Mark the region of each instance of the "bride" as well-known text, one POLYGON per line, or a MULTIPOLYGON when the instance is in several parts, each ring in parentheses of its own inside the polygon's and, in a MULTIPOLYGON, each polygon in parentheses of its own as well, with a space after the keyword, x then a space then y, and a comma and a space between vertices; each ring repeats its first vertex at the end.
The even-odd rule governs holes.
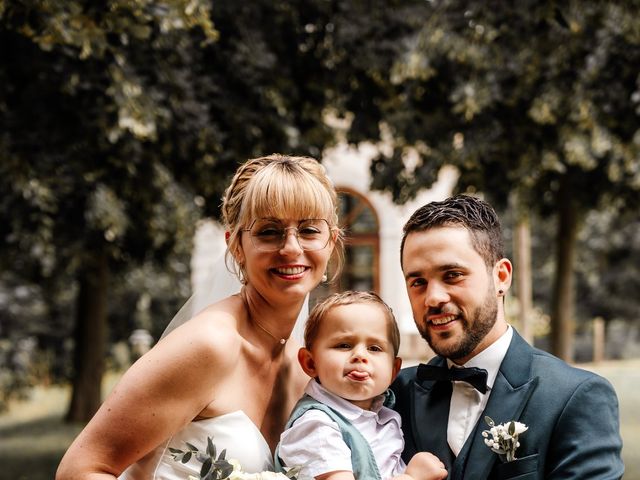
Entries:
POLYGON ((185 440, 200 448, 206 446, 207 437, 211 437, 218 450, 227 449, 226 458, 236 459, 247 473, 273 469, 272 454, 292 408, 303 392, 307 379, 297 361, 298 344, 290 336, 307 295, 323 279, 331 254, 342 255, 342 235, 337 223, 336 193, 322 166, 311 158, 272 155, 247 161, 239 167, 223 198, 222 212, 226 230, 227 252, 243 285, 239 292, 209 306, 172 331, 128 370, 93 418, 70 446, 58 468, 56 479, 158 479, 179 480, 198 475, 201 466, 194 458, 184 465, 172 458, 169 448, 185 449, 185 440))

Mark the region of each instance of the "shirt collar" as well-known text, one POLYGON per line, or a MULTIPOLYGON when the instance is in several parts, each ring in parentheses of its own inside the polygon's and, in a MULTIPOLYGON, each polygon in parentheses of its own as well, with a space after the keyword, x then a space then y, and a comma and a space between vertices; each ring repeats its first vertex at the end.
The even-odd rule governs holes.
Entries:
POLYGON ((371 410, 365 410, 338 396, 329 391, 314 379, 310 379, 305 389, 305 393, 320 402, 338 411, 349 420, 352 421, 363 415, 378 415, 383 406, 385 395, 379 395, 373 400, 371 410))
MULTIPOLYGON (((465 363, 462 367, 476 367, 486 369, 488 374, 487 379, 487 385, 490 390, 493 386, 501 364, 506 354, 512 339, 513 333, 513 328, 509 325, 504 334, 488 347, 465 363)), ((448 367, 455 366, 451 360, 447 359, 448 367)))

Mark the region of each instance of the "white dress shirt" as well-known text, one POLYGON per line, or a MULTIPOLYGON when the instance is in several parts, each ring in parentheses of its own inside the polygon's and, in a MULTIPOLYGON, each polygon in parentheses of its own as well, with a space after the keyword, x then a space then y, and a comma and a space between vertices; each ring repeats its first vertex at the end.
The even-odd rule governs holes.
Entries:
MULTIPOLYGON (((351 452, 343 439, 338 425, 320 410, 311 409, 306 412, 288 429, 282 433, 279 446, 279 456, 287 466, 304 465, 303 473, 312 478, 329 472, 341 470, 352 471, 351 452)), ((330 392, 314 380, 310 380, 305 390, 308 395, 339 412, 353 424, 367 441, 370 446, 382 478, 387 479, 404 472, 406 467, 401 458, 404 442, 401 429, 401 419, 398 413, 382 405, 384 399, 382 395, 375 399, 371 410, 365 410, 330 392)))
MULTIPOLYGON (((448 420, 447 437, 448 443, 453 453, 457 456, 461 450, 466 440, 470 435, 486 406, 501 364, 508 349, 513 335, 512 329, 509 325, 507 331, 495 342, 461 367, 478 367, 488 371, 487 384, 488 388, 485 394, 481 393, 468 383, 461 381, 452 381, 453 387, 448 420)), ((452 361, 447 360, 449 367, 458 367, 452 361)))

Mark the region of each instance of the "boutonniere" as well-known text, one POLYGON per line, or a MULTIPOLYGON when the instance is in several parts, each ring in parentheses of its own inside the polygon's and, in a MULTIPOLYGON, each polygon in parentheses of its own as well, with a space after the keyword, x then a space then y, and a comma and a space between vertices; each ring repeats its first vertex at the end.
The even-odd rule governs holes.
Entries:
POLYGON ((485 422, 489 425, 490 429, 482 432, 485 444, 494 452, 498 454, 503 461, 510 462, 516 459, 515 453, 520 444, 518 440, 520 435, 529 429, 525 424, 519 422, 511 421, 496 425, 494 421, 489 417, 485 415, 485 422))

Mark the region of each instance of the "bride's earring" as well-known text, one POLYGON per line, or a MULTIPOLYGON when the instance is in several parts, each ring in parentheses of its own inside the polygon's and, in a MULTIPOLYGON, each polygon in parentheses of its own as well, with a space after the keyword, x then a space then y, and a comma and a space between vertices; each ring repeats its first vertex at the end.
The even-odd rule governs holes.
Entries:
POLYGON ((242 285, 246 285, 247 283, 246 276, 243 264, 239 264, 239 269, 238 274, 239 280, 242 285))
POLYGON ((328 278, 326 273, 325 272, 321 278, 321 282, 327 282, 328 278))

